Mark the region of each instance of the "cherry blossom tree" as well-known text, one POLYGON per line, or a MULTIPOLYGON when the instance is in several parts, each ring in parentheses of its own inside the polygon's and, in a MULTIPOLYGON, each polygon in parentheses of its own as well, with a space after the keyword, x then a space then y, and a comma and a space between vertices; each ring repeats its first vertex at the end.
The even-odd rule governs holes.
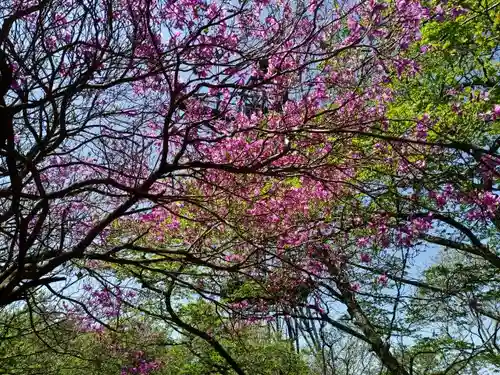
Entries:
POLYGON ((319 42, 338 27, 344 13, 333 14, 327 5, 305 9, 291 4, 281 7, 265 2, 220 3, 184 2, 47 1, 35 2, 16 1, 2 4, 2 134, 4 152, 2 232, 5 237, 1 294, 3 305, 22 298, 24 293, 34 287, 55 281, 54 276, 69 260, 88 258, 105 239, 107 227, 117 218, 147 210, 153 205, 181 202, 188 197, 183 181, 192 180, 197 173, 274 173, 270 166, 289 152, 277 134, 253 147, 259 154, 242 164, 223 151, 236 146, 239 133, 256 137, 260 119, 245 116, 245 112, 288 104, 291 112, 295 102, 314 100, 302 89, 318 75, 311 67, 328 58, 359 44, 360 37, 342 40, 334 51, 321 49, 319 42), (285 92, 296 98, 292 104, 282 103, 285 92), (275 90, 256 92, 267 84, 275 90), (277 79, 287 82, 270 85, 277 79))
MULTIPOLYGON (((421 15, 413 9, 399 9, 382 16, 383 6, 377 3, 346 5, 324 2, 310 3, 264 2, 217 3, 189 2, 48 1, 18 1, 2 4, 1 55, 3 95, 3 145, 2 232, 5 237, 2 265, 1 303, 5 305, 22 298, 31 288, 59 281, 72 262, 114 257, 121 249, 106 249, 105 242, 112 223, 122 216, 137 220, 153 219, 159 209, 171 213, 170 227, 176 228, 182 205, 215 201, 216 195, 242 176, 248 176, 247 193, 265 185, 268 178, 306 173, 311 189, 323 178, 347 179, 350 167, 348 162, 324 165, 324 155, 328 155, 327 137, 311 127, 314 119, 333 111, 340 127, 349 112, 360 111, 356 116, 377 117, 377 109, 361 107, 378 93, 376 89, 364 89, 383 79, 382 57, 390 64, 398 62, 390 53, 399 36, 411 40, 421 15), (335 85, 336 99, 329 109, 322 108, 327 99, 327 85, 335 85), (392 29, 410 20, 415 24, 387 38, 392 29), (333 64, 351 64, 342 74, 329 67, 333 64), (370 14, 370 21, 361 27, 355 19, 370 14), (316 156, 299 148, 323 148, 316 156)), ((214 219, 221 213, 204 211, 214 219)), ((340 186, 329 194, 340 194, 340 186)))
MULTIPOLYGON (((379 3, 341 4, 329 2, 244 1, 240 2, 72 0, 46 1, 9 1, 1 4, 0 54, 2 130, 2 212, 0 216, 3 240, 0 281, 0 305, 7 306, 16 301, 29 301, 29 295, 41 287, 67 299, 56 290, 61 283, 72 283, 82 275, 81 266, 103 276, 102 261, 119 266, 140 264, 148 269, 155 252, 138 244, 142 240, 169 234, 167 230, 156 231, 148 225, 158 219, 173 231, 179 228, 179 221, 186 216, 199 224, 177 244, 191 248, 197 231, 228 224, 228 212, 212 206, 237 196, 257 217, 270 208, 268 199, 257 199, 272 181, 302 175, 314 195, 333 198, 344 194, 340 183, 347 180, 351 172, 348 160, 338 161, 329 157, 328 135, 315 131, 315 121, 330 112, 339 128, 356 111, 356 118, 376 119, 382 109, 363 106, 379 94, 376 84, 384 80, 384 64, 398 64, 397 46, 415 37, 423 10, 418 4, 389 10, 379 3), (145 222, 143 233, 126 232, 113 236, 113 225, 145 222), (337 180, 326 193, 321 190, 322 180, 337 180), (134 257, 138 250, 143 259, 134 257)), ((174 248, 166 257, 183 257, 187 265, 205 262, 190 251, 174 248)), ((238 373, 242 373, 219 344, 205 334, 204 338, 220 351, 238 373)), ((286 219, 287 224, 276 232, 298 226, 294 218, 286 219)), ((298 191, 298 199, 305 199, 309 192, 298 191)), ((166 311, 175 317, 171 304, 166 311)))
MULTIPOLYGON (((447 358, 434 366, 444 372, 461 371, 478 357, 497 355, 498 320, 496 298, 491 294, 498 280, 491 276, 498 271, 498 139, 497 92, 490 78, 499 70, 485 62, 484 72, 451 56, 442 38, 453 40, 455 52, 464 41, 455 39, 454 28, 479 19, 468 14, 477 12, 490 21, 489 10, 468 8, 453 3, 428 10, 416 4, 398 3, 382 6, 383 15, 404 6, 404 16, 425 19, 424 39, 408 48, 413 41, 400 37, 395 58, 381 61, 384 71, 368 74, 357 73, 342 84, 356 83, 344 92, 340 86, 338 68, 350 65, 345 55, 324 62, 324 68, 335 80, 326 82, 327 98, 319 113, 306 124, 307 133, 294 129, 286 135, 295 160, 294 174, 263 176, 233 176, 227 172, 208 180, 201 178, 191 184, 192 193, 201 198, 167 210, 161 208, 140 218, 136 226, 130 221, 118 224, 114 237, 120 238, 123 229, 133 228, 133 233, 149 231, 145 237, 128 248, 133 251, 123 263, 130 262, 139 253, 149 252, 153 263, 146 272, 131 265, 129 272, 151 290, 161 295, 185 288, 222 306, 244 324, 268 321, 284 326, 294 341, 307 322, 325 323, 368 344, 390 374, 408 374, 416 371, 422 356, 438 349, 447 358), (429 269, 421 279, 408 275, 418 265, 420 253, 436 251, 440 247, 471 258, 470 263, 480 264, 490 276, 475 287, 440 285, 439 267, 429 269), (450 339, 422 333, 422 325, 415 327, 415 320, 422 316, 422 300, 466 320, 457 324, 467 326, 471 333, 450 339), (395 340, 409 337, 428 341, 411 352, 395 340), (158 273, 172 280, 167 288, 158 273), (350 96, 346 102, 334 101, 344 94, 350 96), (483 296, 484 303, 477 304, 476 292, 483 296), (442 53, 437 59, 430 53, 433 49, 442 53), (170 263, 170 268, 159 265, 162 261, 170 263), (459 310, 449 305, 461 304, 459 310)), ((496 43, 488 38, 473 56, 490 56, 498 50, 496 43)), ((365 26, 353 16, 346 27, 360 29, 365 26)), ((268 113, 265 120, 269 122, 282 114, 268 113)), ((490 25, 490 38, 494 39, 494 26, 490 25)), ((429 323, 427 330, 439 331, 429 323)), ((169 314, 176 313, 170 304, 169 314)))
MULTIPOLYGON (((234 319, 238 328, 263 321, 284 327, 299 348, 299 331, 314 331, 317 324, 326 324, 365 343, 390 374, 407 375, 413 371, 403 352, 394 349, 394 336, 411 328, 402 323, 409 313, 404 300, 418 288, 435 293, 450 293, 433 281, 411 278, 407 272, 426 243, 456 250, 498 271, 500 259, 495 247, 498 235, 498 123, 500 112, 489 65, 479 74, 477 65, 455 64, 441 40, 456 24, 476 22, 467 4, 434 4, 414 0, 345 2, 266 0, 240 1, 18 0, 1 4, 0 55, 1 236, 0 307, 27 300, 40 288, 76 306, 70 312, 88 329, 107 328, 122 308, 130 308, 167 321, 185 333, 202 337, 239 374, 245 373, 212 332, 206 332, 182 318, 180 300, 203 298, 234 319), (89 309, 85 290, 75 299, 67 291, 86 277, 103 287, 95 296, 103 307, 89 309), (136 283, 137 297, 124 298, 120 282, 136 283), (444 50, 439 60, 451 63, 450 74, 429 55, 444 50), (443 88, 431 82, 442 75, 443 88)), ((488 41, 479 55, 495 53, 497 46, 488 41)), ((491 19, 490 8, 478 10, 491 19)))

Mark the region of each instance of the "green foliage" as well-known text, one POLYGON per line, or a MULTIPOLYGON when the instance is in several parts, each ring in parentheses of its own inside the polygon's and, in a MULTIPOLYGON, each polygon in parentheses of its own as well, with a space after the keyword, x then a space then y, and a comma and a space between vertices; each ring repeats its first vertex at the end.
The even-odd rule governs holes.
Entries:
MULTIPOLYGON (((220 374, 228 375, 233 373, 221 355, 207 342, 186 332, 182 337, 166 334, 167 330, 155 329, 147 322, 139 323, 132 320, 126 324, 117 332, 109 331, 83 333, 78 331, 71 321, 48 316, 29 317, 27 311, 22 310, 9 314, 4 313, 1 317, 4 329, 0 342, 0 373, 16 375, 54 374, 61 375, 118 375, 123 366, 127 366, 133 363, 135 353, 143 352, 145 357, 161 363, 161 368, 151 373, 161 375, 193 375, 220 374), (36 327, 35 334, 32 327, 36 327)), ((221 317, 212 305, 202 302, 197 302, 184 305, 179 314, 185 321, 198 329, 209 333, 220 342, 246 373, 260 375, 274 375, 278 374, 301 375, 312 374, 303 356, 295 352, 288 341, 258 325, 252 325, 236 329, 228 320, 221 317)))

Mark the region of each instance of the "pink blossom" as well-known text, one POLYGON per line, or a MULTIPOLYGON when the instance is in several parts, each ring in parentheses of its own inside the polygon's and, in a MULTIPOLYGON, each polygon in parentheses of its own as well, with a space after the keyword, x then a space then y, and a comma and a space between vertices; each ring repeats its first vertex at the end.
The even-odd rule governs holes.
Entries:
POLYGON ((230 255, 226 255, 224 259, 225 259, 225 261, 233 263, 239 263, 243 261, 244 259, 245 258, 241 255, 237 254, 228 254, 230 255))
POLYGON ((440 21, 444 21, 444 17, 445 13, 443 8, 441 4, 439 4, 435 9, 435 16, 436 20, 440 21))
POLYGON ((365 237, 359 238, 357 241, 358 246, 363 247, 369 246, 368 245, 370 241, 369 240, 369 239, 370 238, 365 237))
POLYGON ((430 47, 431 46, 426 45, 422 45, 420 48, 420 52, 423 53, 427 53, 429 51, 430 47))
POLYGON ((355 284, 351 284, 351 291, 355 292, 359 292, 359 291, 361 287, 359 283, 353 283, 355 284))
POLYGON ((357 30, 359 28, 359 24, 357 20, 352 16, 349 16, 347 20, 347 25, 350 30, 353 31, 357 30))
POLYGON ((495 104, 493 108, 493 118, 495 119, 499 119, 500 117, 500 104, 495 104))
POLYGON ((361 262, 366 263, 370 263, 371 261, 371 256, 367 253, 362 253, 361 252, 360 257, 361 262))
POLYGON ((389 280, 387 275, 385 274, 383 274, 378 277, 377 282, 382 285, 385 286, 388 284, 388 280, 389 280))
POLYGON ((49 36, 51 37, 47 37, 44 41, 47 48, 47 49, 51 50, 55 49, 57 44, 57 40, 55 36, 49 36))

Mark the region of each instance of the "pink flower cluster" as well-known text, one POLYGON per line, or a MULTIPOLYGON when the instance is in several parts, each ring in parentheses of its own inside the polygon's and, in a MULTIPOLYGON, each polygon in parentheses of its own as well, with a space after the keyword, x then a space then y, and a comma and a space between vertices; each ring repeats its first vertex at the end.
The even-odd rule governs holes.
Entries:
POLYGON ((120 375, 148 375, 153 373, 157 370, 161 369, 161 363, 156 360, 150 360, 145 358, 145 353, 142 351, 136 351, 134 355, 133 364, 131 365, 122 367, 120 375))

